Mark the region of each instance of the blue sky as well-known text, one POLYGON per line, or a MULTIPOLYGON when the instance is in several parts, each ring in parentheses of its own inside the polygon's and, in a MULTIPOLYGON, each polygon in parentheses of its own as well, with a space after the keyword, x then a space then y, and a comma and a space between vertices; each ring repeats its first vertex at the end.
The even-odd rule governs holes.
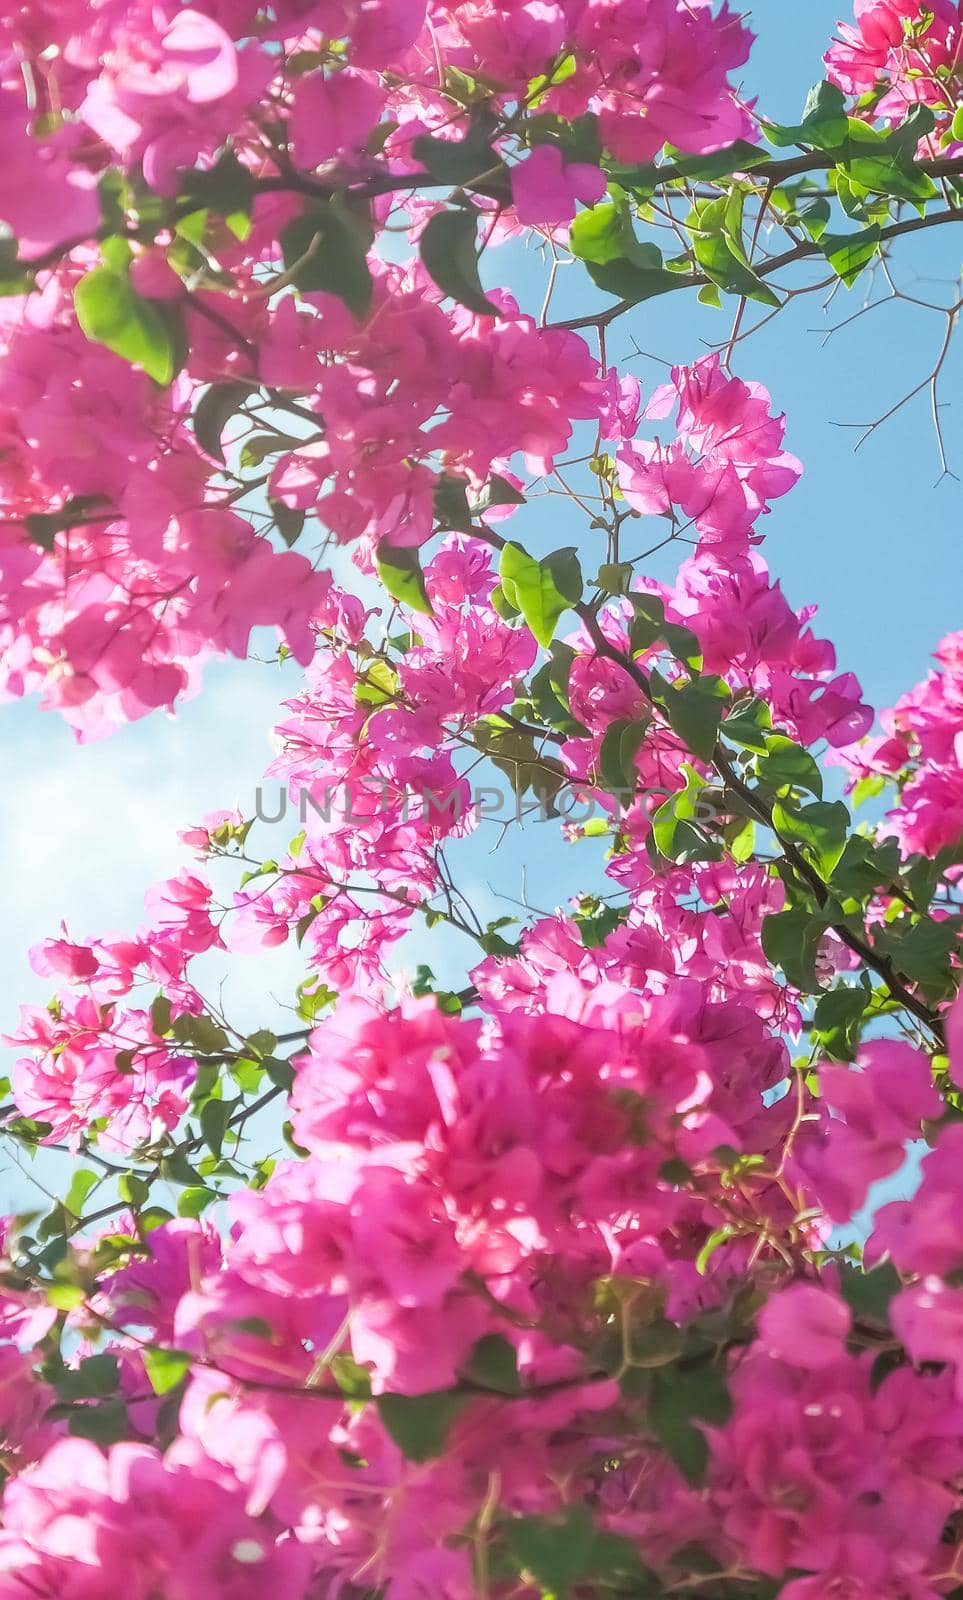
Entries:
MULTIPOLYGON (((886 704, 925 672, 929 653, 941 635, 962 623, 961 489, 951 478, 934 488, 939 466, 926 395, 920 397, 853 455, 854 432, 837 424, 871 421, 922 378, 932 365, 944 327, 939 317, 907 304, 880 307, 824 343, 825 329, 860 307, 859 286, 823 312, 818 295, 804 297, 743 346, 735 370, 764 383, 790 418, 786 446, 803 459, 806 476, 767 520, 765 555, 795 605, 819 601, 818 628, 837 644, 841 667, 856 670, 872 703, 886 704)), ((60 719, 23 702, 0 707, 0 740, 6 777, 0 788, 0 875, 5 897, 3 961, 0 965, 0 1030, 13 1021, 19 1000, 43 1001, 48 988, 29 971, 25 951, 67 917, 77 934, 134 928, 140 920, 143 890, 185 862, 175 831, 213 808, 238 804, 247 812, 270 751, 267 734, 291 676, 257 663, 221 663, 208 668, 204 692, 172 718, 155 715, 102 743, 80 747, 60 719)), ((784 0, 760 0, 750 9, 758 38, 744 82, 776 119, 797 120, 808 86, 821 77, 820 58, 840 12, 835 0, 790 5, 784 0)), ((631 342, 670 361, 689 362, 727 333, 726 313, 711 312, 681 294, 651 302, 614 327, 609 342, 610 360, 627 356, 631 342)), ((502 911, 488 885, 518 894, 524 867, 533 904, 552 906, 561 895, 554 830, 537 826, 512 836, 495 859, 482 840, 465 856, 467 877, 492 915, 502 911)), ((901 251, 901 283, 924 298, 950 298, 959 263, 954 240, 927 234, 923 245, 901 251)), ((298 972, 295 958, 283 951, 270 962, 245 961, 231 986, 251 1026, 270 1019, 272 1001, 298 972)), ((963 403, 960 399, 961 353, 955 350, 944 374, 944 419, 950 463, 963 474, 963 403)), ((470 955, 436 933, 417 955, 454 980, 470 955)), ((513 261, 511 282, 523 304, 539 304, 545 271, 534 256, 513 261)), ((576 316, 595 303, 575 270, 562 283, 555 314, 576 316)), ((0 1210, 24 1201, 22 1179, 0 1159, 0 1210)), ((661 367, 647 359, 631 364, 647 391, 661 380, 661 367)), ((564 542, 554 512, 547 547, 564 542)), ((674 562, 652 570, 667 577, 674 562)))

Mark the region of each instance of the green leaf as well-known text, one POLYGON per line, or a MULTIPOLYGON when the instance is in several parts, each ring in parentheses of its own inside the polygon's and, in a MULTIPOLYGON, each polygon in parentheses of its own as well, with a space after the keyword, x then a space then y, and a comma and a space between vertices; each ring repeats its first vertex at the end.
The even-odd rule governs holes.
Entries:
POLYGON ((97 1405, 87 1406, 71 1411, 67 1424, 70 1435, 91 1440, 100 1445, 106 1447, 130 1437, 130 1425, 126 1406, 120 1399, 109 1399, 97 1405))
POLYGON ((650 1427, 689 1483, 698 1484, 703 1480, 708 1457, 708 1450, 704 1434, 698 1424, 702 1422, 718 1425, 727 1421, 731 1413, 731 1402, 724 1372, 716 1365, 705 1364, 692 1368, 677 1366, 659 1369, 654 1374, 647 1416, 650 1427))
POLYGON ((367 262, 367 250, 371 235, 354 216, 347 216, 332 203, 312 206, 282 230, 280 240, 286 271, 301 293, 325 292, 337 295, 359 319, 366 314, 371 304, 373 285, 367 262))
POLYGON ((828 82, 822 82, 810 90, 804 110, 802 123, 791 126, 765 124, 766 135, 770 142, 780 148, 799 144, 822 150, 831 151, 841 147, 845 143, 849 130, 845 96, 840 89, 828 82))
POLYGON ((871 1000, 871 991, 861 985, 855 987, 843 985, 821 996, 816 1006, 811 1031, 812 1038, 832 1060, 852 1061, 859 1042, 860 1028, 866 1009, 871 1000))
POLYGON ((801 847, 818 868, 823 877, 828 878, 842 855, 851 823, 848 808, 841 802, 816 801, 797 810, 777 801, 772 808, 773 825, 779 836, 801 847))
POLYGON ((952 958, 960 953, 960 921, 956 918, 938 922, 927 917, 914 922, 902 917, 895 924, 877 929, 874 944, 885 953, 890 955, 898 971, 915 981, 928 993, 938 998, 956 991, 952 958))
POLYGON ((601 778, 606 787, 616 793, 628 791, 630 795, 634 792, 639 781, 635 758, 645 738, 646 724, 638 720, 628 719, 619 719, 609 725, 603 738, 599 754, 598 767, 601 778))
POLYGON ((78 1284, 66 1282, 54 1282, 46 1286, 46 1297, 49 1303, 58 1310, 71 1311, 83 1303, 85 1297, 83 1288, 78 1284))
POLYGON ((844 898, 852 896, 862 901, 877 888, 893 883, 900 873, 901 860, 898 842, 891 838, 878 842, 854 833, 848 840, 840 858, 833 870, 830 881, 832 889, 844 898))
POLYGON ((120 1198, 136 1210, 143 1206, 149 1198, 150 1188, 149 1183, 132 1173, 123 1173, 119 1176, 117 1185, 120 1198))
POLYGON ((142 1352, 143 1363, 149 1381, 155 1393, 159 1396, 165 1395, 178 1385, 189 1370, 191 1359, 189 1354, 184 1351, 145 1347, 142 1352))
POLYGON ((686 222, 692 236, 692 249, 699 267, 716 284, 726 292, 749 298, 774 308, 780 305, 778 297, 749 267, 741 241, 741 214, 743 195, 738 194, 709 201, 697 201, 686 222))
POLYGON ((184 181, 185 196, 196 201, 198 209, 210 209, 229 219, 238 214, 249 214, 252 206, 255 192, 253 173, 240 162, 233 150, 226 150, 218 158, 214 165, 206 170, 194 169, 187 174, 184 181))
POLYGON ((509 1340, 499 1333, 482 1336, 474 1346, 462 1371, 465 1378, 478 1387, 505 1395, 518 1395, 521 1391, 516 1350, 509 1340))
POLYGON ((487 509, 494 506, 513 505, 521 505, 526 503, 526 497, 517 487, 500 474, 493 473, 490 478, 483 499, 483 503, 478 509, 487 509))
POLYGON ((729 687, 720 676, 709 674, 686 682, 678 687, 670 687, 658 698, 673 730, 694 754, 707 761, 712 759, 726 703, 732 697, 729 687))
POLYGON ((881 154, 872 156, 852 158, 846 162, 846 171, 853 181, 867 189, 919 204, 924 204, 938 194, 937 187, 928 175, 903 165, 893 155, 881 154))
POLYGON ((455 187, 478 188, 485 193, 499 192, 510 198, 510 180, 507 167, 491 146, 490 133, 479 119, 470 127, 466 136, 458 140, 443 139, 427 134, 416 137, 411 146, 413 158, 420 162, 435 181, 455 187))
POLYGON ((626 258, 602 264, 590 262, 586 264, 589 275, 598 288, 609 294, 634 304, 640 303, 665 293, 684 288, 693 278, 679 275, 668 270, 656 269, 639 266, 626 258))
POLYGON ((880 226, 875 223, 857 232, 845 235, 824 233, 819 242, 828 262, 847 287, 852 287, 861 272, 877 254, 880 241, 880 226))
POLYGON ((794 907, 765 918, 762 925, 761 940, 765 955, 772 964, 781 967, 789 983, 803 992, 812 992, 818 989, 815 973, 815 960, 826 925, 825 920, 802 907, 794 907))
POLYGON ((171 1004, 168 998, 162 994, 158 994, 152 1004, 150 1010, 150 1019, 153 1032, 159 1039, 167 1036, 171 1031, 172 1024, 171 1017, 171 1004))
POLYGON ((666 146, 666 158, 679 175, 698 182, 714 182, 735 172, 749 172, 768 161, 770 157, 764 147, 740 140, 720 150, 703 155, 693 155, 682 152, 671 146, 666 146))
POLYGON ((632 579, 633 572, 632 563, 627 561, 614 563, 602 563, 593 582, 607 595, 621 595, 627 593, 632 579))
POLYGON ((888 1326, 890 1302, 902 1287, 898 1272, 891 1262, 887 1262, 868 1271, 861 1267, 844 1263, 838 1264, 840 1295, 851 1308, 857 1318, 888 1326))
POLYGON ((778 792, 795 788, 802 789, 821 799, 823 791, 822 776, 817 764, 808 751, 783 734, 772 734, 767 739, 767 753, 759 757, 756 766, 756 772, 759 782, 769 789, 778 792))
POLYGON ((209 1099, 200 1111, 200 1123, 202 1136, 206 1144, 215 1156, 220 1157, 224 1137, 230 1119, 236 1104, 219 1099, 209 1099))
POLYGON ((704 826, 708 807, 700 799, 705 789, 705 780, 686 762, 682 769, 686 779, 685 788, 674 792, 652 817, 652 837, 656 848, 666 859, 678 862, 721 860, 723 852, 721 845, 709 837, 704 826))
MULTIPOLYGON (((916 103, 895 129, 890 130, 884 137, 887 147, 899 153, 909 164, 915 159, 918 143, 936 128, 936 115, 930 106, 916 103)), ((963 137, 954 133, 953 138, 963 137)))
POLYGON ((380 580, 391 597, 413 610, 431 614, 432 607, 428 597, 417 548, 406 546, 392 546, 383 540, 376 551, 376 566, 380 580))
POLYGON ((194 411, 193 421, 195 437, 203 450, 224 465, 225 455, 221 440, 224 429, 228 421, 239 409, 252 392, 250 385, 236 382, 211 385, 205 392, 194 411))
POLYGON ((69 1400, 102 1398, 116 1394, 119 1382, 119 1365, 117 1356, 104 1351, 82 1359, 76 1368, 64 1369, 57 1383, 58 1392, 69 1400))
POLYGON ((356 1362, 352 1356, 345 1351, 333 1356, 330 1362, 330 1370, 338 1387, 347 1399, 361 1403, 371 1398, 371 1380, 370 1373, 356 1362))
POLYGON ((596 1532, 587 1509, 582 1505, 572 1505, 561 1520, 537 1516, 512 1518, 505 1526, 506 1544, 520 1570, 531 1575, 546 1595, 561 1596, 592 1572, 592 1558, 596 1532))
POLYGON ((203 1187, 190 1187, 184 1189, 178 1197, 177 1206, 177 1214, 181 1217, 197 1218, 210 1205, 216 1201, 218 1197, 214 1192, 203 1187))
POLYGON ((509 780, 515 793, 520 796, 531 789, 541 796, 546 805, 556 795, 565 782, 566 775, 560 763, 540 750, 532 733, 515 727, 496 715, 480 719, 472 731, 476 747, 490 757, 494 764, 509 780))
POLYGON ((721 735, 737 745, 766 754, 772 726, 770 707, 764 700, 754 700, 726 718, 720 728, 721 735))
POLYGON ((654 243, 641 243, 636 237, 626 204, 606 201, 577 213, 570 227, 570 249, 576 257, 590 263, 600 265, 626 260, 633 265, 646 270, 658 272, 662 269, 662 252, 654 243))
POLYGON ((476 249, 476 211, 459 210, 438 212, 429 219, 420 239, 421 258, 426 270, 442 292, 478 315, 500 316, 499 309, 485 297, 479 276, 476 249))
POLYGON ((382 1394, 376 1402, 381 1420, 385 1428, 406 1459, 417 1462, 424 1462, 443 1454, 449 1429, 461 1404, 460 1397, 451 1390, 441 1390, 418 1395, 382 1394))
POLYGON ((472 531, 472 517, 467 494, 466 480, 442 473, 437 479, 433 493, 433 514, 440 530, 472 531))
POLYGON ((68 1191, 64 1199, 64 1205, 74 1218, 82 1217, 84 1203, 90 1191, 98 1181, 98 1176, 95 1172, 88 1169, 79 1169, 74 1172, 68 1191))
POLYGON ((177 363, 169 310, 166 315, 156 304, 137 295, 127 276, 104 266, 95 269, 79 281, 74 292, 75 307, 79 323, 88 340, 101 344, 132 364, 140 367, 159 385, 168 386, 176 375, 177 363))
POLYGON ((302 532, 306 521, 306 511, 296 507, 290 507, 276 497, 268 496, 268 505, 275 524, 286 547, 290 549, 296 543, 302 532))
POLYGON ((499 571, 502 586, 509 603, 519 610, 539 643, 546 647, 551 643, 556 625, 560 617, 581 595, 581 576, 574 550, 559 552, 543 561, 532 558, 518 543, 508 542, 502 550, 499 571))

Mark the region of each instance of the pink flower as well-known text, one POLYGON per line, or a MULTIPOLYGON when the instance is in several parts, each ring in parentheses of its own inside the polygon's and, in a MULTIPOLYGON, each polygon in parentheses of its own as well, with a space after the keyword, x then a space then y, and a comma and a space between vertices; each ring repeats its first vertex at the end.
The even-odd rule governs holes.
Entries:
POLYGON ((308 74, 298 81, 289 126, 289 132, 295 160, 300 167, 310 170, 329 160, 351 158, 363 147, 372 129, 379 120, 384 102, 384 93, 375 76, 357 72, 349 68, 326 76, 319 73, 308 74))
POLYGON ((554 145, 537 145, 511 173, 513 203, 518 220, 527 225, 556 226, 571 222, 576 212, 576 200, 591 205, 600 200, 606 192, 606 181, 599 167, 583 163, 566 163, 561 152, 554 145))
POLYGON ((761 1342, 771 1355, 807 1371, 817 1372, 835 1366, 843 1357, 845 1339, 850 1327, 850 1313, 845 1304, 824 1289, 812 1284, 797 1283, 771 1296, 760 1314, 758 1325, 761 1342))

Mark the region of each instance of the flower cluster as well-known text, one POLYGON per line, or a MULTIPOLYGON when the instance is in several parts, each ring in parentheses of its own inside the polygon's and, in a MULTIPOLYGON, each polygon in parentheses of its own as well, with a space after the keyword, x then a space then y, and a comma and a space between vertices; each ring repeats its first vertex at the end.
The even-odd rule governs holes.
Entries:
MULTIPOLYGON (((855 24, 839 23, 839 34, 824 57, 831 80, 849 94, 871 96, 873 114, 896 126, 917 106, 925 106, 937 113, 937 128, 955 143, 957 135, 950 125, 963 95, 960 58, 963 41, 963 8, 952 0, 866 0, 855 0, 855 24)), ((927 142, 927 153, 936 153, 927 142)))

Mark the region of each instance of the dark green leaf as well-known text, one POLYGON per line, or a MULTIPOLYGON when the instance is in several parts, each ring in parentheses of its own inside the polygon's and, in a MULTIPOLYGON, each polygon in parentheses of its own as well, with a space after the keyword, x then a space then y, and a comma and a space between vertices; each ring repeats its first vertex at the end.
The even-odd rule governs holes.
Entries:
POLYGON ((851 179, 865 188, 912 202, 922 204, 939 194, 936 186, 927 174, 903 165, 890 153, 871 156, 854 158, 846 161, 846 170, 851 179))
POLYGON ((896 923, 878 929, 874 942, 883 952, 890 955, 898 971, 906 975, 935 997, 941 997, 955 991, 952 958, 961 952, 959 919, 937 922, 927 917, 913 923, 907 918, 900 918, 896 923))
POLYGON ((616 793, 632 795, 638 783, 638 775, 635 758, 645 738, 646 724, 638 720, 620 719, 609 725, 601 743, 598 765, 600 777, 607 788, 616 793))
POLYGON ((704 1476, 708 1453, 705 1437, 698 1423, 723 1424, 731 1413, 731 1402, 724 1372, 717 1365, 706 1364, 693 1368, 674 1366, 655 1371, 648 1411, 648 1422, 654 1433, 690 1483, 700 1484, 704 1476))
POLYGON ((440 530, 472 531, 472 517, 468 501, 466 480, 441 473, 434 485, 433 506, 434 518, 440 530))
POLYGON ((782 968, 788 981, 803 992, 811 992, 818 989, 815 973, 815 959, 826 925, 825 920, 800 906, 764 918, 761 939, 764 952, 771 963, 782 968))
POLYGON ((382 1424, 407 1460, 423 1462, 441 1455, 445 1448, 448 1432, 461 1403, 459 1396, 449 1389, 417 1395, 383 1394, 376 1401, 382 1424))
POLYGON ((845 96, 836 86, 825 81, 811 89, 805 107, 801 124, 790 126, 765 124, 765 133, 770 142, 778 147, 786 147, 799 144, 822 150, 833 151, 845 143, 849 129, 845 96))
POLYGON ((707 761, 712 759, 725 706, 730 696, 730 691, 723 678, 709 674, 668 689, 661 697, 659 702, 663 707, 673 730, 693 753, 707 761))
POLYGON ((754 700, 725 719, 720 728, 721 735, 735 744, 765 754, 771 734, 771 712, 766 701, 754 700))
POLYGON ((857 1318, 884 1325, 888 1324, 890 1303, 902 1287, 899 1275, 892 1263, 887 1262, 869 1271, 854 1265, 839 1263, 839 1280, 841 1296, 851 1308, 857 1318))
POLYGON ((126 1406, 120 1399, 111 1399, 96 1405, 86 1406, 70 1411, 67 1429, 72 1436, 91 1440, 102 1446, 107 1447, 130 1436, 130 1425, 126 1406))
POLYGON ((764 147, 740 140, 718 151, 697 155, 686 154, 670 146, 666 146, 665 157, 679 175, 698 182, 714 182, 735 172, 749 172, 768 161, 770 156, 764 147))
POLYGON ((412 142, 412 154, 415 160, 420 161, 433 179, 453 187, 476 188, 487 194, 500 193, 507 199, 510 195, 510 178, 504 162, 492 149, 489 133, 480 121, 470 128, 466 136, 458 140, 441 139, 431 135, 420 135, 412 142))
POLYGON ((232 150, 227 150, 220 155, 214 165, 208 169, 190 171, 184 179, 184 191, 187 197, 196 201, 198 208, 210 209, 228 218, 238 213, 250 213, 255 193, 253 173, 240 162, 232 150))
POLYGON ((363 317, 370 307, 373 285, 367 262, 368 232, 354 216, 347 216, 332 204, 313 206, 284 228, 280 239, 286 271, 301 293, 327 292, 338 296, 357 317, 363 317))
POLYGON ((815 801, 798 809, 777 801, 772 808, 773 825, 781 839, 789 840, 802 848, 808 857, 817 866, 824 879, 830 875, 843 853, 851 821, 848 809, 842 802, 815 801))
POLYGON ((476 212, 463 210, 440 211, 430 218, 421 236, 420 245, 422 261, 431 278, 444 293, 476 314, 498 316, 499 309, 486 298, 479 277, 476 250, 476 212))
POLYGON ((738 223, 734 217, 731 196, 709 201, 697 201, 687 223, 692 236, 692 247, 698 265, 711 280, 726 292, 749 298, 771 307, 778 307, 780 302, 777 296, 749 267, 743 248, 738 224, 741 220, 741 196, 737 196, 738 223))
POLYGON ((831 875, 831 887, 844 898, 851 896, 861 900, 880 887, 889 885, 899 876, 901 860, 898 842, 891 838, 878 842, 854 833, 849 839, 831 875))
POLYGON ((286 547, 291 548, 296 543, 305 525, 306 513, 303 509, 287 506, 283 501, 269 496, 268 503, 274 522, 286 547))
POLYGON ((859 1041, 860 1026, 871 997, 871 992, 862 986, 841 985, 820 997, 815 1010, 811 1032, 813 1040, 831 1059, 839 1061, 852 1061, 859 1041))
POLYGON ((779 792, 793 788, 803 789, 820 799, 823 791, 822 778, 818 765, 807 750, 782 734, 772 734, 767 739, 767 752, 757 760, 756 769, 758 780, 768 789, 779 792))
POLYGON ((252 392, 249 385, 237 382, 212 384, 205 392, 195 409, 193 420, 195 437, 203 450, 224 465, 225 456, 221 440, 224 429, 228 421, 239 409, 252 392))
POLYGON ((692 280, 667 270, 659 270, 638 266, 628 259, 621 259, 602 264, 591 262, 586 263, 589 275, 594 283, 606 293, 633 303, 639 303, 662 294, 685 287, 687 282, 692 280))
POLYGON ((463 1369, 463 1376, 476 1386, 505 1395, 517 1395, 521 1390, 516 1351, 510 1341, 500 1334, 490 1334, 484 1336, 475 1344, 463 1369))
POLYGON ((592 1572, 592 1557, 596 1533, 587 1509, 581 1505, 572 1505, 560 1520, 537 1516, 513 1518, 505 1526, 506 1544, 520 1570, 530 1574, 545 1593, 559 1597, 592 1572))
POLYGON ((217 1099, 211 1099, 202 1108, 200 1114, 201 1132, 205 1142, 215 1156, 220 1156, 224 1137, 230 1117, 235 1107, 232 1103, 217 1099))

